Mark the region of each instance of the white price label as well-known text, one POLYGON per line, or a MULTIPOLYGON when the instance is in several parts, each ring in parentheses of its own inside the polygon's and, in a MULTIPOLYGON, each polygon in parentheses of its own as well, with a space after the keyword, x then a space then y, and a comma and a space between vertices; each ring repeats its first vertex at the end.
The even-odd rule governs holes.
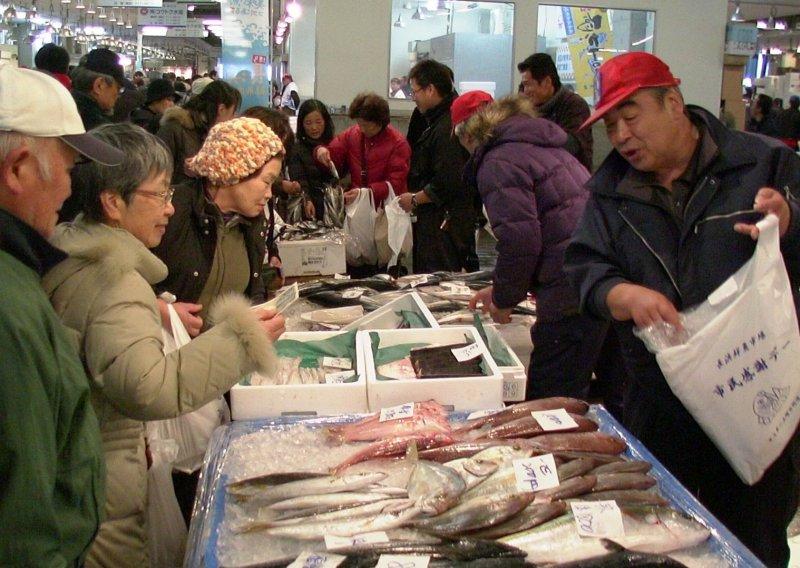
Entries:
POLYGON ((344 369, 352 369, 352 362, 349 358, 331 357, 323 357, 323 366, 326 367, 344 369))
POLYGON ((502 407, 497 409, 489 409, 476 411, 471 413, 467 416, 467 420, 471 420, 481 418, 495 414, 504 409, 502 407))
POLYGON ((472 290, 461 282, 445 282, 440 285, 447 289, 450 294, 463 296, 472 294, 472 290))
POLYGON ((464 347, 456 348, 451 350, 456 359, 460 362, 464 362, 475 358, 481 355, 481 351, 480 347, 477 343, 473 343, 464 347))
POLYGON ((430 556, 424 555, 406 555, 384 554, 380 556, 375 568, 427 568, 430 561, 430 556))
POLYGON ((544 431, 557 431, 575 429, 578 425, 565 409, 561 409, 541 411, 534 411, 531 413, 533 417, 539 424, 544 431))
POLYGON ((515 472, 517 490, 521 492, 527 492, 538 491, 553 488, 560 485, 554 458, 552 454, 539 455, 529 458, 513 460, 513 464, 515 472))
POLYGON ((343 383, 347 380, 353 377, 354 374, 352 370, 339 372, 329 373, 325 374, 325 380, 326 384, 338 384, 343 383))
POLYGON ((306 551, 299 555, 287 568, 337 568, 347 557, 331 553, 313 552, 306 551))
POLYGON ((334 273, 334 279, 337 280, 350 280, 351 276, 347 274, 334 273))
POLYGON ((366 544, 379 543, 385 543, 389 542, 388 534, 382 531, 377 531, 373 532, 365 533, 348 537, 342 537, 330 535, 325 535, 324 538, 327 549, 336 549, 347 548, 366 544))
POLYGON ((348 290, 342 293, 342 297, 346 299, 355 299, 360 297, 364 294, 365 290, 360 288, 356 288, 354 289, 348 290))
POLYGON ((398 406, 381 409, 380 414, 379 422, 383 422, 393 420, 412 417, 414 414, 415 403, 411 402, 398 406))
POLYGON ((413 279, 409 284, 411 288, 416 288, 416 287, 427 283, 428 281, 428 276, 426 275, 422 275, 417 278, 413 279))
POLYGON ((605 538, 611 538, 624 536, 624 527, 621 510, 614 500, 589 502, 583 501, 575 501, 570 503, 579 535, 588 537, 605 538))

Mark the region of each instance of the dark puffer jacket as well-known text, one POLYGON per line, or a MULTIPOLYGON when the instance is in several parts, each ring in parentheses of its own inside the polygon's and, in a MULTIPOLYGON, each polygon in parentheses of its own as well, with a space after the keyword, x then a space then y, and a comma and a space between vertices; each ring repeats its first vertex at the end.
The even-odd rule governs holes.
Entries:
POLYGON ((173 107, 166 110, 161 119, 161 125, 156 135, 164 142, 171 152, 173 159, 173 174, 171 182, 174 185, 191 182, 191 177, 187 175, 184 167, 186 159, 192 157, 198 153, 207 134, 208 128, 204 125, 196 123, 190 112, 180 107, 173 107))
POLYGON ((477 186, 489 217, 493 231, 498 240, 498 256, 494 274, 494 303, 501 308, 509 308, 523 300, 529 290, 536 293, 539 321, 553 321, 578 310, 578 294, 569 284, 563 270, 563 255, 589 196, 583 186, 589 178, 589 172, 563 148, 567 135, 560 127, 545 119, 515 116, 504 121, 495 128, 492 138, 476 150, 466 169, 467 184, 477 186))

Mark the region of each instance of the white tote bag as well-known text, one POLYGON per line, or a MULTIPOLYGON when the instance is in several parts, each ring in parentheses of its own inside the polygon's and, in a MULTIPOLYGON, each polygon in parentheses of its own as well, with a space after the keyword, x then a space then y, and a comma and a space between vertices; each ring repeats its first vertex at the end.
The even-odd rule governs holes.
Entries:
POLYGON ((684 315, 685 326, 691 335, 686 343, 661 350, 656 357, 670 387, 726 458, 743 482, 751 485, 760 480, 766 470, 780 455, 792 437, 800 420, 800 333, 789 280, 780 250, 777 216, 770 215, 758 223, 760 234, 753 257, 709 296, 704 303, 684 315))
POLYGON ((371 188, 358 188, 358 195, 355 200, 345 207, 345 214, 344 229, 348 236, 345 247, 346 259, 348 264, 355 266, 370 265, 375 265, 378 257, 375 241, 375 224, 376 214, 372 192, 371 188))

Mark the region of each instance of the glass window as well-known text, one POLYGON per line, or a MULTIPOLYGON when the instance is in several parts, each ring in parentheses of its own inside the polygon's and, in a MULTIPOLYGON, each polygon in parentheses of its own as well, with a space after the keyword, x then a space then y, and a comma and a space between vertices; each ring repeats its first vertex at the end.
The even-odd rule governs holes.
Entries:
POLYGON ((609 9, 554 5, 538 5, 537 51, 549 53, 556 63, 562 84, 580 94, 590 105, 594 105, 598 95, 596 87, 596 70, 604 62, 618 54, 633 51, 653 52, 655 21, 655 11, 609 9))
POLYGON ((514 91, 512 82, 514 69, 512 48, 514 4, 504 2, 483 2, 432 0, 417 0, 411 1, 393 0, 389 73, 389 97, 396 99, 411 99, 411 90, 407 77, 412 66, 420 60, 433 59, 449 66, 454 72, 456 89, 460 92, 478 89, 486 90, 496 97, 502 97, 514 91))

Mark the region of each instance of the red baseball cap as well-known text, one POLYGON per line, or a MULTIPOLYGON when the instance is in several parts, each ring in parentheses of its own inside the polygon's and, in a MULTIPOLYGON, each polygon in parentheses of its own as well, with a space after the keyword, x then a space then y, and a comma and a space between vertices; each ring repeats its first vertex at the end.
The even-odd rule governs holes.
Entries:
POLYGON ((680 80, 673 76, 669 68, 662 60, 651 54, 644 52, 632 52, 617 56, 602 64, 598 71, 600 98, 594 112, 580 127, 582 129, 592 124, 601 118, 609 111, 642 88, 659 87, 672 87, 680 85, 680 80))
POLYGON ((459 124, 469 118, 478 110, 485 105, 492 103, 494 99, 489 93, 480 90, 476 90, 462 94, 454 100, 451 106, 451 117, 453 130, 459 124))

